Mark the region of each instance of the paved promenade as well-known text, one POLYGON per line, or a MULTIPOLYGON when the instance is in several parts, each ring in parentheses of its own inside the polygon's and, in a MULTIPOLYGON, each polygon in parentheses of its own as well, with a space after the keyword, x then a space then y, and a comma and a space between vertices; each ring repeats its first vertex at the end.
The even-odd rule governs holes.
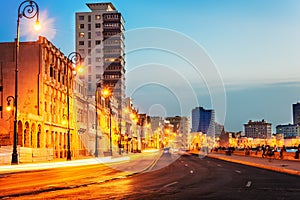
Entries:
MULTIPOLYGON (((265 158, 250 156, 240 155, 236 155, 234 154, 228 155, 221 153, 217 153, 213 152, 208 154, 207 157, 214 158, 227 161, 246 165, 275 171, 300 176, 300 159, 296 160, 283 160, 271 158, 265 158)), ((198 152, 192 152, 194 154, 198 152)))

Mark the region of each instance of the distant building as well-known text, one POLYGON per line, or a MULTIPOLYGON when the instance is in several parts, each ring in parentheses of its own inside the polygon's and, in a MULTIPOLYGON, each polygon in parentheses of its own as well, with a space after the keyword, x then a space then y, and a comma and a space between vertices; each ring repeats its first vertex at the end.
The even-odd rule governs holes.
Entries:
POLYGON ((212 135, 216 134, 215 133, 215 111, 213 110, 207 110, 202 107, 197 107, 192 110, 192 128, 191 132, 201 132, 205 134, 212 135))
POLYGON ((172 125, 173 123, 174 129, 173 127, 173 132, 175 132, 179 134, 187 135, 189 133, 190 129, 190 121, 189 117, 183 117, 177 116, 175 117, 166 117, 165 119, 169 121, 172 125))
POLYGON ((173 126, 173 133, 174 131, 177 135, 176 139, 180 144, 181 147, 186 147, 187 145, 188 134, 190 133, 190 118, 188 117, 174 116, 176 117, 166 117, 166 121, 167 119, 173 126))
POLYGON ((272 124, 267 122, 263 119, 262 121, 256 121, 248 120, 250 121, 246 124, 244 124, 245 136, 248 138, 262 138, 266 139, 271 138, 272 134, 272 124))
POLYGON ((161 129, 164 123, 164 119, 163 121, 162 117, 154 116, 150 116, 151 128, 153 132, 159 129, 161 129))
POLYGON ((297 136, 300 137, 300 125, 298 124, 290 124, 286 125, 280 125, 276 126, 276 135, 278 134, 282 134, 284 138, 296 138, 297 136))
POLYGON ((215 136, 218 137, 221 135, 222 131, 224 131, 224 125, 218 124, 220 123, 215 122, 215 136))
POLYGON ((298 101, 297 103, 292 105, 293 119, 293 124, 300 124, 300 104, 298 101))

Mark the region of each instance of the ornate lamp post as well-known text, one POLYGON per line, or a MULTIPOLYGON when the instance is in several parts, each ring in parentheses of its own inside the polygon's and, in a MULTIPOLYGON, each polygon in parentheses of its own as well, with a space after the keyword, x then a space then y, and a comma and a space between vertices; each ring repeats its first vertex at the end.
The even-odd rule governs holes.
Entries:
POLYGON ((107 88, 104 88, 102 91, 102 96, 103 94, 104 98, 108 99, 109 115, 109 132, 110 148, 110 154, 112 157, 112 134, 111 136, 112 132, 111 130, 112 128, 112 118, 111 120, 112 115, 111 100, 110 98, 112 94, 111 95, 111 91, 107 88))
MULTIPOLYGON (((75 52, 71 52, 68 56, 67 69, 67 119, 68 123, 67 132, 67 159, 68 161, 71 160, 71 144, 70 127, 70 91, 69 93, 70 87, 70 82, 72 78, 73 74, 72 74, 70 78, 69 77, 69 63, 71 62, 72 65, 76 65, 80 63, 81 63, 81 56, 79 53, 75 52)), ((75 70, 72 70, 73 73, 75 70)))
POLYGON ((98 88, 97 86, 95 93, 95 127, 96 131, 95 138, 95 157, 98 157, 99 156, 98 147, 98 129, 97 131, 98 127, 98 88))
MULTIPOLYGON (((18 9, 17 28, 17 34, 15 42, 16 44, 15 63, 16 63, 15 70, 15 96, 13 97, 14 101, 14 134, 12 159, 11 164, 18 164, 17 142, 17 126, 18 106, 18 73, 19 53, 20 33, 20 19, 23 17, 30 19, 36 17, 36 25, 39 25, 39 8, 37 3, 33 1, 29 0, 24 0, 20 5, 18 9)), ((36 26, 36 29, 38 29, 38 26, 36 26)))

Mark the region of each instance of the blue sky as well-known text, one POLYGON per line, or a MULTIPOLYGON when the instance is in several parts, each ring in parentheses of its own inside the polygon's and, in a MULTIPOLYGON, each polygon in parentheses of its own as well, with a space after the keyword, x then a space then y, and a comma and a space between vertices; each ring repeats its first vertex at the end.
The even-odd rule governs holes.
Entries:
MULTIPOLYGON (((125 27, 126 31, 148 27, 157 27, 172 30, 187 37, 203 48, 209 58, 215 65, 224 84, 226 99, 224 103, 226 107, 226 113, 220 117, 217 110, 217 120, 225 123, 226 130, 233 131, 243 130, 243 126, 249 119, 256 120, 265 119, 273 124, 273 129, 277 124, 292 123, 291 104, 297 102, 300 98, 300 6, 300 1, 296 0, 192 0, 188 1, 170 0, 116 0, 111 1, 122 14, 125 20, 125 27)), ((181 101, 173 97, 178 94, 167 92, 159 85, 149 85, 139 88, 131 95, 140 111, 147 112, 156 105, 163 105, 157 107, 164 107, 166 115, 189 115, 191 110, 198 104, 207 108, 212 108, 211 92, 205 84, 206 77, 198 79, 187 73, 184 78, 193 86, 198 103, 190 101, 181 102, 183 108, 180 112, 178 106, 181 101)), ((75 12, 89 11, 84 3, 101 1, 84 1, 80 0, 70 1, 49 0, 47 1, 36 1, 39 5, 40 9, 47 21, 47 30, 44 34, 58 47, 66 54, 74 50, 74 36, 75 12)), ((11 1, 6 3, 5 9, 0 13, 3 22, 1 31, 0 42, 13 41, 16 34, 16 26, 17 8, 22 1, 11 1)), ((161 54, 154 52, 141 51, 141 52, 129 54, 126 59, 127 63, 126 68, 130 72, 134 66, 152 63, 150 59, 156 59, 156 67, 158 62, 170 68, 181 62, 167 62, 162 59, 157 59, 161 54)), ((179 81, 170 79, 168 83, 176 85, 179 81)), ((21 31, 26 32, 25 25, 21 27, 21 31)), ((26 40, 26 36, 21 39, 26 40)))

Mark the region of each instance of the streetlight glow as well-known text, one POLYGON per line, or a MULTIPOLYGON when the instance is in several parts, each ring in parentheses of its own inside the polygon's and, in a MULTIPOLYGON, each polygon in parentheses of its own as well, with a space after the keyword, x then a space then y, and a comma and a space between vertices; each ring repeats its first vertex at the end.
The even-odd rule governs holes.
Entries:
POLYGON ((102 95, 106 98, 110 97, 111 95, 111 93, 109 89, 108 88, 104 88, 102 91, 102 95))
POLYGON ((36 20, 36 22, 34 26, 34 30, 36 31, 40 31, 41 30, 41 26, 39 20, 36 20))

